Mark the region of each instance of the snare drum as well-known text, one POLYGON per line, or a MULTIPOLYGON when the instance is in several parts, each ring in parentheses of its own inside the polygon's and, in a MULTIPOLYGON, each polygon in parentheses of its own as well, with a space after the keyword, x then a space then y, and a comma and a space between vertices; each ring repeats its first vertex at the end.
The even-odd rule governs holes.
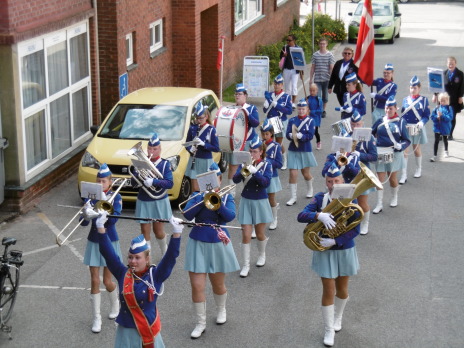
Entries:
POLYGON ((408 124, 406 125, 408 132, 409 136, 415 136, 419 135, 420 131, 418 124, 408 124))
POLYGON ((346 118, 348 119, 343 119, 339 121, 338 121, 331 125, 332 127, 333 134, 336 136, 344 136, 351 133, 352 131, 350 118, 346 118))
POLYGON ((248 116, 245 110, 239 106, 224 106, 219 109, 215 119, 214 124, 218 138, 220 150, 226 152, 241 151, 244 149, 247 137, 248 129, 248 116))
POLYGON ((283 125, 282 121, 280 117, 276 116, 277 117, 272 117, 268 119, 272 126, 273 126, 274 134, 285 132, 283 129, 283 125))
POLYGON ((394 159, 394 153, 393 148, 389 147, 378 147, 377 150, 378 158, 378 162, 385 163, 392 163, 394 159))

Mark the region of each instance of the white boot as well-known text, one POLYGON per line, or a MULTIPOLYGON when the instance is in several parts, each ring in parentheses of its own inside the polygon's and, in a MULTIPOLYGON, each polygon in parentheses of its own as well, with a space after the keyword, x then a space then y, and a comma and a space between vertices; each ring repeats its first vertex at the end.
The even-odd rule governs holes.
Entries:
POLYGON ((275 230, 277 227, 278 220, 277 219, 277 211, 279 208, 279 203, 277 203, 275 207, 271 207, 273 216, 273 220, 269 226, 269 230, 275 230))
POLYGON ((414 178, 420 178, 421 176, 421 170, 422 160, 422 156, 418 156, 420 157, 415 157, 416 168, 415 171, 414 178))
POLYGON ((383 209, 383 199, 384 191, 382 190, 378 190, 377 193, 377 204, 375 208, 372 210, 373 214, 377 214, 381 212, 383 209))
POLYGON ((161 251, 162 256, 166 253, 167 249, 167 235, 164 235, 166 236, 162 239, 155 238, 158 244, 161 251))
POLYGON ((252 239, 256 239, 256 233, 254 225, 252 228, 252 232, 251 237, 252 239))
POLYGON ((291 198, 286 204, 287 206, 291 206, 295 204, 297 200, 297 184, 290 184, 291 198))
POLYGON ((305 180, 306 182, 307 187, 307 191, 306 198, 310 198, 313 197, 313 184, 312 186, 314 178, 313 178, 309 180, 305 180))
POLYGON ((345 306, 349 299, 349 297, 345 299, 341 299, 336 296, 335 295, 334 312, 334 328, 335 332, 339 332, 342 328, 342 318, 345 306))
POLYGON ((118 316, 120 307, 119 304, 119 300, 118 291, 116 287, 112 292, 108 292, 108 293, 110 300, 110 312, 108 316, 109 319, 114 319, 118 316))
POLYGON ((91 294, 91 300, 92 304, 93 316, 92 332, 97 333, 101 332, 101 327, 102 323, 100 311, 101 297, 101 293, 97 293, 99 294, 91 294))
POLYGON ((243 265, 242 269, 240 273, 240 277, 244 278, 248 276, 249 271, 250 267, 250 243, 246 244, 242 244, 242 249, 243 265))
POLYGON ((407 166, 408 162, 407 158, 403 156, 402 168, 401 177, 399 181, 399 184, 403 184, 406 183, 407 179, 407 166))
POLYGON ((257 246, 259 254, 258 255, 258 259, 256 265, 257 267, 261 267, 265 265, 266 259, 265 251, 267 242, 269 238, 267 238, 263 241, 257 241, 257 246))
POLYGON ((398 196, 399 186, 395 187, 391 187, 391 193, 392 195, 390 203, 390 207, 395 207, 399 204, 397 203, 398 199, 398 196))
POLYGON ((216 324, 221 325, 225 323, 226 321, 226 308, 227 292, 222 295, 218 295, 213 293, 217 309, 217 315, 216 324))
POLYGON ((329 305, 331 306, 322 306, 322 313, 325 327, 324 344, 325 346, 329 346, 330 347, 334 345, 334 339, 335 335, 334 326, 334 305, 329 305))
POLYGON ((194 329, 191 334, 191 338, 194 339, 199 338, 205 330, 206 328, 206 302, 195 303, 194 301, 193 305, 194 309, 196 315, 197 323, 194 329))
POLYGON ((282 158, 283 162, 281 169, 282 170, 286 170, 287 168, 287 152, 286 152, 282 154, 282 158))
POLYGON ((360 234, 362 235, 366 235, 368 232, 368 228, 370 215, 370 211, 364 213, 364 217, 362 221, 361 220, 360 229, 360 234))

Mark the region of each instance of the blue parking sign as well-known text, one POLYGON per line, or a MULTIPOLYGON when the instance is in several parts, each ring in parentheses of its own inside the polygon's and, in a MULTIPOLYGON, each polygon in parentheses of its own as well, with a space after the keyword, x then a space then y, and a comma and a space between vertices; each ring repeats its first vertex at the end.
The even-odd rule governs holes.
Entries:
POLYGON ((125 73, 119 77, 119 90, 120 100, 128 94, 128 75, 129 74, 125 73))

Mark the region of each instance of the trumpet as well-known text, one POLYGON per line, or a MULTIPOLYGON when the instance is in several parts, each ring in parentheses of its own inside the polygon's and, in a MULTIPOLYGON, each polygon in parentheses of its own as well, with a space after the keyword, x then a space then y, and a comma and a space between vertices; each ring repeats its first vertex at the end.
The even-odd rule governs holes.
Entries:
POLYGON ((181 213, 185 213, 198 206, 203 203, 207 209, 214 211, 218 210, 220 208, 222 201, 222 197, 227 193, 235 189, 236 185, 232 184, 233 185, 228 185, 224 187, 217 192, 211 191, 206 191, 204 196, 203 201, 198 202, 192 206, 185 210, 185 205, 191 200, 204 193, 200 192, 186 200, 180 203, 178 207, 181 213))
MULTIPOLYGON (((251 173, 248 169, 246 165, 246 163, 243 163, 242 169, 240 171, 241 175, 246 179, 251 173)), ((251 163, 251 164, 253 167, 255 163, 254 159, 251 163)))

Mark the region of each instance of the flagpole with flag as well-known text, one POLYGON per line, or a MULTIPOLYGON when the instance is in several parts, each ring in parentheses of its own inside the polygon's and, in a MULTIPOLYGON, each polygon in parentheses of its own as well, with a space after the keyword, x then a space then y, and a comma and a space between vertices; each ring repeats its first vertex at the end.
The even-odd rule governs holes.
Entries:
POLYGON ((354 60, 355 63, 359 62, 358 76, 363 82, 371 87, 374 79, 374 46, 375 42, 374 37, 374 32, 373 17, 372 4, 371 0, 364 0, 364 4, 361 21, 359 29, 354 60))
POLYGON ((222 92, 223 90, 223 56, 224 44, 225 36, 221 36, 220 39, 221 39, 218 50, 217 65, 217 69, 220 70, 220 103, 222 106, 223 96, 222 92))

